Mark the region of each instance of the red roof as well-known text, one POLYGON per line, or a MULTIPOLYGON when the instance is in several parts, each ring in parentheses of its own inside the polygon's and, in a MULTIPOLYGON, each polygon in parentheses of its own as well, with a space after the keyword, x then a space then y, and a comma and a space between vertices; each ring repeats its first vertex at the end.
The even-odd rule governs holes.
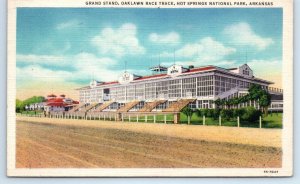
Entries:
POLYGON ((49 99, 46 101, 46 105, 49 106, 64 107, 69 106, 73 104, 79 104, 79 102, 77 101, 73 101, 72 104, 66 103, 65 103, 63 98, 52 98, 54 99, 49 99))
POLYGON ((47 100, 46 104, 48 105, 46 106, 65 106, 68 104, 65 104, 62 98, 53 98, 55 99, 51 99, 47 100))

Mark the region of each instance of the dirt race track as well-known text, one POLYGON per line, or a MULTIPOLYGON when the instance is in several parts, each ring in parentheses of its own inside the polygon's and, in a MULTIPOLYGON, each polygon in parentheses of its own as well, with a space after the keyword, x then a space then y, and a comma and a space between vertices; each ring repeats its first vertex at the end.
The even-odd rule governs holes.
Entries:
MULTIPOLYGON (((133 125, 127 122, 118 128, 115 126, 110 126, 115 122, 97 122, 98 126, 87 126, 86 122, 81 122, 77 120, 60 120, 50 119, 44 121, 41 119, 26 119, 18 118, 17 124, 16 149, 16 167, 19 168, 142 168, 154 168, 158 167, 167 168, 183 167, 187 168, 228 167, 236 168, 241 167, 281 167, 282 153, 281 149, 277 143, 273 145, 259 145, 257 140, 253 141, 255 144, 250 144, 246 141, 247 144, 236 144, 230 137, 233 131, 240 131, 240 134, 247 130, 235 128, 233 129, 222 129, 222 127, 208 127, 200 126, 193 128, 199 130, 207 128, 206 132, 216 130, 219 134, 221 129, 224 135, 220 136, 220 141, 215 141, 215 139, 209 139, 203 132, 203 137, 198 133, 198 138, 190 137, 185 137, 183 132, 181 136, 173 136, 172 132, 166 133, 165 128, 174 127, 167 130, 180 129, 192 128, 192 126, 177 125, 139 124, 133 125), (146 126, 147 131, 138 131, 140 128, 127 128, 131 126, 146 126), (161 132, 149 133, 153 129, 158 126, 161 132), (70 121, 65 123, 60 123, 64 121, 70 121), (228 130, 228 133, 223 131, 228 130)), ((251 138, 256 139, 265 139, 274 134, 273 141, 280 142, 280 130, 262 130, 261 137, 256 135, 251 138)), ((249 129, 250 133, 254 129, 249 129)), ((235 140, 240 140, 237 136, 235 140)))

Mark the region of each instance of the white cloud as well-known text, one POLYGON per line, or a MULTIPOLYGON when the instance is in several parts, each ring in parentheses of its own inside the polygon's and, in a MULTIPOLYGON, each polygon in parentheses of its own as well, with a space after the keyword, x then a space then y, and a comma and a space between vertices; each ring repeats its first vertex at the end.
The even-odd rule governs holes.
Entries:
POLYGON ((72 73, 71 72, 63 71, 57 71, 47 68, 45 68, 39 65, 29 65, 25 67, 18 67, 16 68, 17 76, 17 81, 20 82, 24 82, 28 81, 29 82, 33 80, 36 81, 46 81, 44 82, 51 81, 64 81, 65 78, 70 78, 72 77, 72 73))
POLYGON ((63 22, 57 25, 56 28, 58 30, 66 29, 79 26, 80 22, 77 20, 70 20, 66 22, 63 22))
POLYGON ((68 61, 66 57, 64 56, 45 55, 37 55, 31 54, 27 55, 19 54, 17 56, 17 61, 18 63, 31 64, 36 65, 34 64, 45 65, 59 65, 61 66, 68 65, 68 61))
POLYGON ((81 53, 74 56, 70 56, 32 55, 17 55, 17 60, 18 64, 22 59, 22 63, 26 65, 23 67, 17 66, 17 71, 18 81, 26 82, 37 81, 57 81, 64 82, 68 81, 85 80, 91 80, 93 76, 96 80, 105 81, 109 81, 118 79, 116 73, 122 72, 111 68, 118 63, 116 60, 106 57, 99 58, 92 54, 88 53, 81 53))
POLYGON ((224 31, 223 32, 228 38, 229 39, 236 44, 241 45, 251 46, 255 47, 259 50, 263 50, 269 46, 270 45, 274 43, 274 41, 270 38, 264 38, 258 35, 254 32, 249 24, 244 22, 240 22, 240 23, 235 24, 225 27, 224 31))
POLYGON ((154 43, 162 44, 177 45, 179 44, 180 40, 180 35, 178 33, 174 32, 170 32, 170 33, 163 34, 151 33, 149 36, 149 40, 154 43))
MULTIPOLYGON (((206 37, 201 39, 194 43, 190 43, 185 45, 181 48, 175 51, 175 54, 176 58, 189 58, 197 60, 200 60, 204 62, 216 61, 221 60, 226 56, 236 52, 236 49, 234 48, 224 46, 223 44, 217 41, 210 37, 206 37)), ((163 57, 173 57, 174 53, 163 52, 160 56, 163 57)))
POLYGON ((128 24, 124 24, 120 27, 115 29, 111 28, 105 28, 101 31, 99 35, 95 36, 91 41, 93 45, 95 45, 101 54, 104 54, 112 56, 121 57, 125 55, 136 55, 145 53, 145 47, 141 46, 137 37, 137 29, 135 25, 130 23, 126 23, 128 24))

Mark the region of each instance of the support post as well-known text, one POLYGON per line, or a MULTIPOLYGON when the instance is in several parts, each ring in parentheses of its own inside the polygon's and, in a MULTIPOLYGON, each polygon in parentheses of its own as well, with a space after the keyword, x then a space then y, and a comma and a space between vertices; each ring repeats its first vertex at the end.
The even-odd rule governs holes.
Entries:
POLYGON ((262 128, 262 119, 260 115, 259 120, 259 128, 262 128))
POLYGON ((136 116, 136 122, 138 122, 139 118, 138 113, 136 116))
POLYGON ((128 116, 129 123, 131 121, 130 118, 130 113, 128 116))
POLYGON ((155 113, 153 117, 154 119, 154 123, 156 123, 156 117, 155 113))
POLYGON ((146 114, 144 118, 146 123, 147 123, 147 116, 146 114))
POLYGON ((176 113, 173 115, 174 119, 173 117, 174 121, 174 124, 178 124, 180 121, 180 113, 176 113))
POLYGON ((240 126, 240 117, 238 115, 237 120, 237 124, 239 128, 240 126))
POLYGON ((205 125, 205 116, 203 116, 203 125, 205 125))
POLYGON ((219 126, 221 126, 221 120, 222 122, 221 117, 221 116, 219 116, 219 126))
POLYGON ((164 114, 164 123, 166 124, 167 123, 166 118, 166 114, 164 114))

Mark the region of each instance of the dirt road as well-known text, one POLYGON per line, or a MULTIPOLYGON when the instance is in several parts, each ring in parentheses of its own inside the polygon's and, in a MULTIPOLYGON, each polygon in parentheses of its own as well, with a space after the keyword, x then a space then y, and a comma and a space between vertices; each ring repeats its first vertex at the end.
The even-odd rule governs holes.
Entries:
POLYGON ((225 167, 281 167, 282 152, 280 148, 274 147, 259 146, 202 140, 151 134, 147 132, 131 131, 124 129, 105 127, 107 128, 82 126, 71 124, 65 124, 29 122, 19 120, 17 123, 17 132, 16 167, 21 168, 124 168, 154 168, 158 167, 169 168, 181 167, 190 168, 225 167))

